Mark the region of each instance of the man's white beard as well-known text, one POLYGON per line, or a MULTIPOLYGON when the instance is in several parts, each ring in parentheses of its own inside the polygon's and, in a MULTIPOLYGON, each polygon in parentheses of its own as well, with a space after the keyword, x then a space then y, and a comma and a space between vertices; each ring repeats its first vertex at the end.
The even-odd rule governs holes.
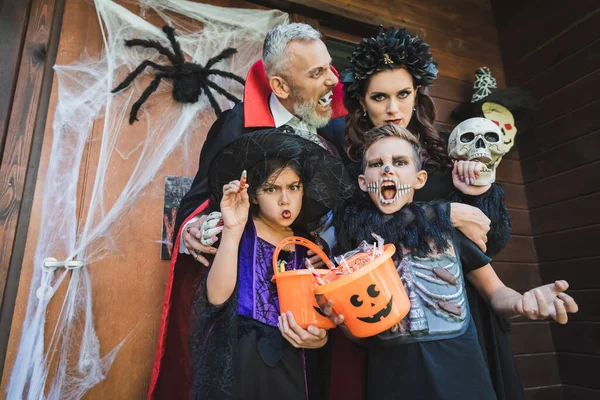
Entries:
POLYGON ((321 116, 316 111, 317 105, 318 107, 318 102, 314 102, 309 100, 303 100, 299 99, 293 106, 295 115, 306 123, 317 128, 321 128, 327 125, 331 118, 332 112, 331 107, 326 114, 321 116))

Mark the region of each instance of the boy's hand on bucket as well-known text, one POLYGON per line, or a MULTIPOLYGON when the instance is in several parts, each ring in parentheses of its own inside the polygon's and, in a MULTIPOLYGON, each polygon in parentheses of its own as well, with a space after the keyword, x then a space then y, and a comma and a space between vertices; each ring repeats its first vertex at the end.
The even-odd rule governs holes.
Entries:
MULTIPOLYGON (((308 249, 306 254, 311 264, 315 268, 327 268, 324 261, 322 260, 320 256, 316 254, 312 249, 308 249)), ((314 243, 317 245, 327 254, 329 253, 329 247, 323 239, 318 236, 312 235, 314 243)))
POLYGON ((344 320, 344 316, 336 313, 333 308, 333 300, 331 299, 325 301, 325 298, 321 295, 316 295, 317 303, 321 309, 324 315, 328 317, 333 323, 339 326, 343 324, 344 320))
POLYGON ((344 322, 344 316, 340 314, 337 314, 333 308, 333 301, 334 300, 330 299, 326 301, 323 295, 315 295, 317 302, 321 309, 324 315, 325 315, 335 324, 341 328, 347 338, 356 343, 360 344, 360 339, 355 337, 348 329, 344 322))
POLYGON ((311 325, 308 326, 306 330, 297 324, 292 313, 289 311, 278 316, 278 327, 284 338, 295 348, 302 348, 315 349, 323 347, 327 342, 327 331, 311 325))
POLYGON ((319 255, 316 255, 312 250, 308 249, 306 254, 308 259, 313 267, 313 268, 317 268, 316 269, 325 267, 325 264, 319 255))

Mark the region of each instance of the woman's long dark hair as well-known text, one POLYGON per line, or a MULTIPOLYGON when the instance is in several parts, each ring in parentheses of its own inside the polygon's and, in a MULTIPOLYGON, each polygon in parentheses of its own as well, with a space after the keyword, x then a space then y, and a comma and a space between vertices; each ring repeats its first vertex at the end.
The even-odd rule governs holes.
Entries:
MULTIPOLYGON (((451 161, 443 141, 433 124, 436 116, 436 111, 434 103, 423 87, 419 87, 416 92, 415 105, 416 109, 407 128, 412 133, 418 137, 423 149, 422 157, 423 165, 433 165, 447 167, 451 166, 451 161)), ((365 116, 359 99, 364 97, 371 78, 361 81, 358 93, 351 95, 344 93, 344 104, 348 112, 346 119, 345 136, 344 142, 346 151, 351 161, 360 162, 364 151, 364 133, 374 127, 369 117, 365 116)))

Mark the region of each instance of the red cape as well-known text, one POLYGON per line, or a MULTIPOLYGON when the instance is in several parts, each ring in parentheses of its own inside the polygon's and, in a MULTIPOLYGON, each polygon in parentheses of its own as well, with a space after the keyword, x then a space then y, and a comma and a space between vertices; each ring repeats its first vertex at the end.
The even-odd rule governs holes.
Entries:
MULTIPOLYGON (((191 363, 188 345, 190 331, 191 307, 197 286, 202 276, 207 270, 190 256, 179 253, 181 230, 190 219, 202 212, 209 206, 207 200, 188 216, 175 237, 169 277, 167 283, 158 344, 148 395, 148 399, 188 399, 190 387, 190 369, 191 363)), ((275 123, 270 111, 268 102, 271 91, 261 59, 249 69, 244 91, 244 124, 245 128, 274 127, 275 123)), ((332 118, 344 116, 348 113, 343 106, 342 84, 340 83, 333 89, 332 110, 332 118)), ((332 68, 335 74, 339 76, 336 70, 332 68)))

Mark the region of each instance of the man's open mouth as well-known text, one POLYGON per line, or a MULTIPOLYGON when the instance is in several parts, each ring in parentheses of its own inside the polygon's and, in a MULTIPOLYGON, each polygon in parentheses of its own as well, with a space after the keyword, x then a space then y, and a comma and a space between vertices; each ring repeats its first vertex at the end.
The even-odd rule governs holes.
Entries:
POLYGON ((330 91, 318 99, 318 103, 323 107, 328 107, 332 101, 333 93, 334 92, 330 91))
POLYGON ((379 200, 381 204, 391 204, 395 202, 401 196, 409 194, 411 190, 411 185, 407 184, 399 183, 396 179, 390 178, 382 178, 377 182, 372 182, 367 184, 368 192, 378 193, 379 200))

